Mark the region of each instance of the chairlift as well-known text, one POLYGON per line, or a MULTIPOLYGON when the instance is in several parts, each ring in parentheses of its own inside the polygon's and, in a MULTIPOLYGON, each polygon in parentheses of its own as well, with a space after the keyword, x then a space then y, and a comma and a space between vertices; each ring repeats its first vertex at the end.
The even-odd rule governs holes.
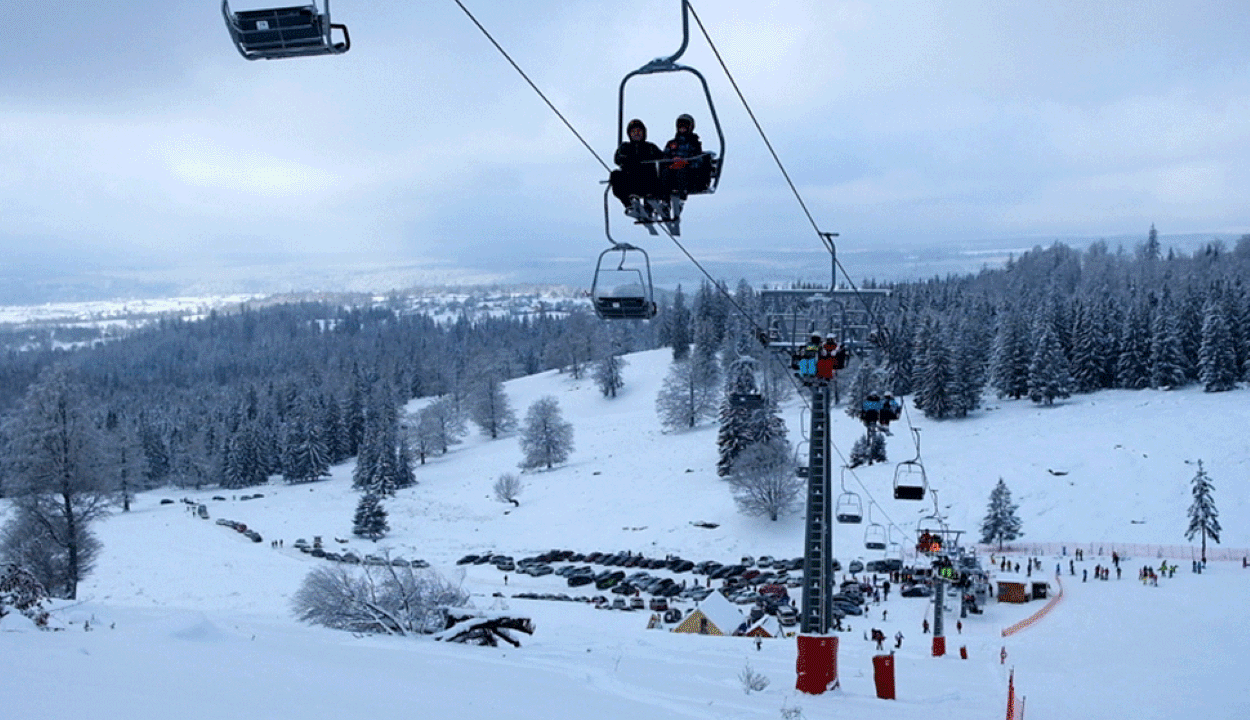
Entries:
POLYGON ((681 46, 672 56, 655 59, 638 69, 627 74, 620 83, 618 105, 618 128, 617 147, 627 139, 625 111, 626 87, 630 80, 638 76, 665 73, 689 73, 697 78, 702 87, 711 119, 717 135, 718 147, 714 152, 705 152, 697 158, 673 158, 658 161, 657 171, 661 172, 679 160, 689 163, 692 159, 707 163, 708 176, 704 185, 701 177, 698 185, 685 188, 684 192, 674 193, 669 197, 647 199, 631 208, 631 215, 653 235, 659 234, 654 225, 661 224, 674 236, 679 235, 681 210, 688 195, 713 194, 718 187, 725 151, 725 143, 723 131, 707 81, 697 69, 676 62, 684 53, 689 43, 689 0, 681 0, 683 37, 681 46))
POLYGON ((925 471, 920 459, 919 428, 911 428, 915 436, 916 452, 916 458, 900 462, 896 467, 894 477, 894 498, 898 500, 908 500, 919 501, 924 499, 926 490, 928 486, 925 471))
POLYGON ((841 485, 842 491, 836 500, 835 519, 841 524, 858 524, 862 522, 863 516, 862 503, 859 495, 848 490, 845 483, 845 473, 847 468, 843 466, 841 473, 841 485))
POLYGON ((796 445, 795 450, 794 462, 795 466, 795 473, 797 477, 805 479, 809 477, 809 461, 805 459, 804 446, 809 444, 807 440, 802 440, 796 445))
POLYGON ((645 251, 635 246, 623 243, 615 243, 599 255, 591 290, 592 305, 597 315, 604 320, 644 320, 652 318, 658 313, 655 301, 649 259, 645 251), (630 252, 641 255, 641 266, 625 267, 630 252), (609 262, 606 266, 605 259, 609 253, 619 253, 621 258, 614 269, 609 262))
POLYGON ((869 511, 869 522, 866 527, 864 544, 866 549, 875 550, 884 550, 887 548, 888 540, 886 528, 882 525, 871 521, 871 505, 869 511))
POLYGON ((227 0, 222 1, 222 11, 229 33, 240 54, 247 60, 273 59, 346 53, 350 48, 350 39, 346 25, 331 23, 328 0, 323 0, 324 11, 319 9, 315 0, 308 5, 238 11, 231 11, 227 0), (333 29, 342 33, 342 42, 335 42, 331 36, 333 29))
POLYGON ((891 525, 888 529, 888 539, 887 556, 897 556, 900 561, 903 557, 903 550, 901 542, 897 541, 893 538, 893 531, 897 526, 891 525))

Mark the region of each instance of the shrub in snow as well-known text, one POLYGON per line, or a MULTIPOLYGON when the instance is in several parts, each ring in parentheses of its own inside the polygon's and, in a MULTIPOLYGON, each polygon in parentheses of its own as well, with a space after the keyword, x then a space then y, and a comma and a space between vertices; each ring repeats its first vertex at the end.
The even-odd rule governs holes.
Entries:
POLYGON ((308 575, 292 600, 292 606, 298 620, 356 633, 406 635, 438 632, 446 628, 446 608, 466 605, 470 596, 461 586, 453 584, 435 572, 386 564, 358 569, 338 566, 316 568, 308 575))
POLYGON ((738 675, 745 693, 749 695, 752 691, 759 692, 767 688, 770 683, 769 679, 761 674, 753 670, 748 663, 738 675))
POLYGON ((501 502, 508 502, 519 506, 517 499, 522 489, 522 483, 519 477, 513 473, 504 473, 498 477, 493 488, 495 498, 501 502))
POLYGON ((38 627, 46 629, 49 615, 43 604, 48 600, 48 595, 42 584, 28 571, 15 564, 5 564, 0 571, 0 618, 4 617, 14 610, 28 618, 38 627))

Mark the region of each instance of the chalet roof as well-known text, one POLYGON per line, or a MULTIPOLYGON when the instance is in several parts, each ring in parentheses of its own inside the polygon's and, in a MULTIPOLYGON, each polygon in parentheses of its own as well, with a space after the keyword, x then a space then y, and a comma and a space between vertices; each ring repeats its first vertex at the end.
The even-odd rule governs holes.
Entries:
POLYGON ((719 591, 715 591, 698 603, 695 609, 672 631, 679 632, 700 633, 700 619, 707 618, 709 626, 708 630, 709 634, 732 635, 737 628, 746 620, 746 616, 719 591))

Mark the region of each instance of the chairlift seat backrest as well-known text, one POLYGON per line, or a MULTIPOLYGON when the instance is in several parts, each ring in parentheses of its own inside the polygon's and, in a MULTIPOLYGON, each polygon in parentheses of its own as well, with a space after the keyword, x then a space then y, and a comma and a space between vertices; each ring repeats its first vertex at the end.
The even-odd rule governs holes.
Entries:
POLYGON ((598 315, 604 319, 649 319, 655 316, 656 309, 654 304, 643 297, 596 297, 594 301, 594 307, 598 315))
POLYGON ((862 522, 863 517, 862 508, 862 504, 858 496, 853 493, 847 492, 841 494, 837 501, 835 515, 837 522, 845 524, 857 524, 862 522))
POLYGON ((919 486, 907 485, 896 485, 894 489, 894 498, 900 500, 923 500, 925 495, 925 488, 923 485, 919 486))
POLYGON ((301 56, 344 53, 350 47, 345 26, 330 24, 328 13, 321 13, 315 4, 233 12, 229 8, 227 2, 223 0, 223 11, 228 29, 240 53, 247 59, 272 59, 301 56), (332 42, 330 35, 331 27, 344 31, 344 42, 332 42))

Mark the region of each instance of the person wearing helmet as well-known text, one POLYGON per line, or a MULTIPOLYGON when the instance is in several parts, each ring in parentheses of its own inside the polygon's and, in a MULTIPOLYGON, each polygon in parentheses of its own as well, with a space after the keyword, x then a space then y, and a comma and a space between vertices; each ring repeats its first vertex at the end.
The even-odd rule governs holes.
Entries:
POLYGON ((710 182, 710 163, 704 152, 699 136, 694 132, 695 122, 690 114, 682 114, 675 121, 675 136, 665 145, 664 156, 669 161, 662 165, 660 181, 663 189, 684 200, 689 193, 697 193, 706 190, 710 182))
POLYGON ((870 393, 861 404, 861 408, 860 419, 870 431, 877 429, 878 423, 880 419, 880 414, 883 403, 879 395, 875 393, 870 393))
POLYGON ((900 418, 901 406, 891 392, 887 392, 884 397, 879 415, 879 425, 882 431, 886 434, 892 434, 888 428, 890 421, 900 418))
POLYGON ((817 334, 812 334, 807 344, 803 346, 799 354, 798 367, 800 377, 806 382, 808 378, 815 377, 817 370, 817 359, 821 346, 821 337, 817 334))
POLYGON ((646 140, 647 132, 645 124, 640 119, 632 119, 627 126, 627 138, 617 149, 614 160, 619 169, 611 171, 610 183, 613 194, 624 204, 627 214, 634 216, 642 211, 642 199, 659 196, 657 164, 665 156, 656 145, 646 140), (633 202, 635 197, 639 199, 638 203, 633 202))
POLYGON ((819 379, 832 380, 836 371, 839 367, 838 360, 839 347, 834 333, 828 333, 820 348, 816 368, 816 374, 819 379))

